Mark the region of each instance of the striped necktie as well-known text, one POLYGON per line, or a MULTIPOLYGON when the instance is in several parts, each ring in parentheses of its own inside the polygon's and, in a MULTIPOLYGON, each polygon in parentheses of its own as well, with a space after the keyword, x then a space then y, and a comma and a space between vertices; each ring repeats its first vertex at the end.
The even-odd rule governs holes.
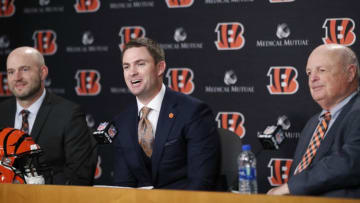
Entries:
POLYGON ((154 138, 152 127, 150 122, 147 118, 148 115, 151 109, 147 107, 144 106, 141 110, 141 118, 138 125, 138 140, 143 150, 148 157, 151 157, 152 153, 154 138))
POLYGON ((326 112, 323 117, 321 121, 318 125, 315 132, 312 137, 309 144, 307 149, 295 171, 294 174, 297 174, 304 170, 308 167, 315 156, 318 149, 321 143, 325 136, 326 131, 328 128, 329 121, 331 120, 331 116, 330 112, 326 112))
POLYGON ((21 130, 28 134, 29 132, 29 126, 28 117, 30 113, 28 110, 23 109, 20 113, 22 116, 22 123, 21 127, 20 131, 21 130))

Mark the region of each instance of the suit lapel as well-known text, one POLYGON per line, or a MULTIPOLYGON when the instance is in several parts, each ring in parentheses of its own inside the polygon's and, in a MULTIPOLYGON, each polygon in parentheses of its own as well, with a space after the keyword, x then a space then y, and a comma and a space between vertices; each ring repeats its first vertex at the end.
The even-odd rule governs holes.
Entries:
POLYGON ((346 104, 334 123, 333 124, 326 135, 325 139, 322 142, 313 161, 313 163, 315 163, 327 153, 332 145, 333 142, 335 137, 337 136, 339 128, 343 125, 342 123, 344 119, 345 115, 346 116, 353 105, 354 101, 359 97, 357 96, 356 96, 353 98, 346 104))
POLYGON ((10 103, 9 106, 9 114, 11 115, 7 116, 4 116, 5 121, 4 121, 6 126, 0 126, 1 127, 14 127, 15 123, 15 119, 16 109, 17 108, 16 105, 16 100, 17 99, 13 98, 10 103))
POLYGON ((49 92, 46 92, 46 95, 44 100, 37 114, 31 133, 32 138, 37 142, 40 136, 40 134, 41 130, 44 125, 51 110, 51 105, 53 97, 52 96, 49 92))
POLYGON ((162 104, 156 130, 155 141, 153 149, 152 160, 152 173, 153 181, 156 180, 157 176, 157 172, 162 154, 164 149, 164 146, 171 130, 175 122, 176 117, 178 112, 176 108, 175 107, 177 102, 173 92, 167 88, 166 91, 162 104))
POLYGON ((142 154, 141 148, 138 143, 138 139, 137 128, 139 120, 137 114, 138 114, 136 105, 132 105, 129 109, 128 113, 125 114, 129 116, 124 120, 126 120, 125 124, 122 129, 120 129, 120 137, 116 139, 120 139, 124 140, 120 142, 122 145, 123 149, 130 149, 124 153, 128 155, 126 155, 127 162, 130 166, 131 169, 140 181, 146 183, 151 180, 151 175, 146 168, 142 154))
POLYGON ((294 158, 291 169, 290 174, 291 172, 291 176, 295 170, 297 166, 300 162, 309 144, 311 137, 312 137, 316 127, 317 127, 319 114, 316 114, 311 120, 308 125, 304 129, 304 133, 303 131, 302 136, 306 136, 305 137, 299 140, 298 146, 294 156, 294 158))

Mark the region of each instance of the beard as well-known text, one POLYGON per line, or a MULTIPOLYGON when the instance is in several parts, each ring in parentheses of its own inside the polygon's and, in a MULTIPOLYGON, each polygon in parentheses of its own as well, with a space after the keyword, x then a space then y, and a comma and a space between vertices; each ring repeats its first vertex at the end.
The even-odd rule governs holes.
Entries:
POLYGON ((18 100, 25 101, 33 98, 40 92, 41 88, 41 80, 39 79, 35 79, 37 80, 33 81, 29 88, 22 93, 18 93, 14 88, 12 91, 12 92, 18 100))

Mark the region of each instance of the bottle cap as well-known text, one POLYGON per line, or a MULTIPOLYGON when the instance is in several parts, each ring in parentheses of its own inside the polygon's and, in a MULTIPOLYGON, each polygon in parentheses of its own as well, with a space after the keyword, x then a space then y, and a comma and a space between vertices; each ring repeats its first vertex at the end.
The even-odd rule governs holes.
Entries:
POLYGON ((248 144, 244 145, 242 147, 243 152, 244 151, 250 151, 251 150, 251 146, 248 144))

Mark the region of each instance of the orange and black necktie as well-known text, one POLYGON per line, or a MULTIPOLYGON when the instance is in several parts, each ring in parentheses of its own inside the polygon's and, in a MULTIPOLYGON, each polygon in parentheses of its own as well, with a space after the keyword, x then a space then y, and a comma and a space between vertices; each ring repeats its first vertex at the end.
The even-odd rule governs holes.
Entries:
POLYGON ((318 149, 321 143, 325 136, 326 131, 328 128, 329 121, 331 120, 331 116, 330 112, 326 112, 323 117, 323 118, 316 128, 316 130, 311 139, 307 149, 295 171, 294 174, 298 174, 299 173, 308 167, 315 156, 318 149))
POLYGON ((20 131, 21 130, 28 134, 29 132, 29 126, 28 117, 30 112, 27 110, 23 109, 20 113, 22 116, 22 123, 21 127, 20 131))
POLYGON ((150 122, 147 118, 148 115, 151 109, 149 108, 144 106, 141 110, 141 115, 142 113, 138 126, 138 140, 143 150, 148 157, 151 157, 152 154, 152 150, 154 141, 154 137, 152 127, 150 122))

